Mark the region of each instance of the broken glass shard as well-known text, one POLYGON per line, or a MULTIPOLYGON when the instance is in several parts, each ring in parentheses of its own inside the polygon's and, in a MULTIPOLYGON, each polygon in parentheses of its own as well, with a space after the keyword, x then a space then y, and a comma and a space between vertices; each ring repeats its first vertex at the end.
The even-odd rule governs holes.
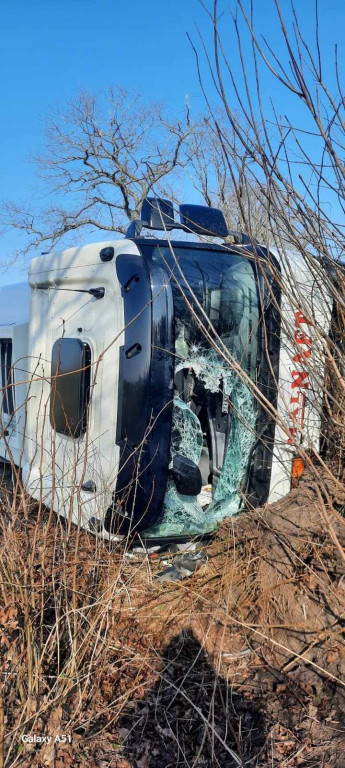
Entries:
MULTIPOLYGON (((223 401, 225 395, 230 409, 230 431, 223 464, 218 481, 214 488, 212 503, 203 507, 197 497, 178 494, 172 478, 168 482, 162 513, 156 524, 143 532, 146 537, 165 537, 183 535, 204 534, 213 531, 219 521, 238 512, 241 506, 243 481, 245 477, 255 436, 256 409, 253 396, 238 374, 229 368, 224 360, 213 351, 200 353, 198 349, 191 351, 186 361, 178 365, 176 370, 192 370, 196 378, 203 383, 206 391, 219 394, 223 401)), ((176 395, 174 402, 172 424, 171 453, 171 467, 174 455, 182 455, 199 465, 204 443, 204 437, 199 419, 188 404, 176 395)))

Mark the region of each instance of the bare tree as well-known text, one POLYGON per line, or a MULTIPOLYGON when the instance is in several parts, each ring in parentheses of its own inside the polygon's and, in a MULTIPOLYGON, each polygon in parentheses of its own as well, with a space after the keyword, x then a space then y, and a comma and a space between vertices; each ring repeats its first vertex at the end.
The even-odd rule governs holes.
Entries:
POLYGON ((2 229, 10 228, 24 234, 24 254, 33 249, 55 247, 61 240, 64 245, 74 244, 93 231, 125 233, 129 222, 138 217, 143 199, 151 194, 170 196, 177 204, 188 175, 198 199, 223 210, 230 229, 245 230, 249 213, 254 236, 262 240, 267 236, 269 224, 264 195, 259 184, 250 178, 246 168, 252 159, 243 151, 235 131, 228 128, 220 112, 217 117, 223 136, 227 135, 227 155, 226 159, 213 122, 206 116, 191 116, 189 106, 182 120, 169 120, 163 105, 156 103, 146 104, 138 97, 118 88, 97 99, 84 92, 65 110, 57 109, 48 115, 44 151, 34 159, 37 176, 38 205, 34 197, 25 203, 8 201, 1 208, 2 229))
POLYGON ((326 78, 320 43, 318 5, 315 6, 314 43, 307 43, 294 7, 285 21, 279 0, 272 0, 272 16, 276 15, 276 26, 274 31, 275 49, 261 33, 252 2, 234 2, 233 11, 220 17, 220 3, 214 0, 212 10, 208 12, 214 34, 213 55, 202 42, 201 48, 192 43, 196 56, 200 82, 208 107, 210 124, 218 158, 221 180, 230 179, 246 230, 255 236, 255 205, 243 205, 243 188, 254 191, 265 211, 268 224, 267 235, 274 232, 280 244, 284 242, 303 250, 308 244, 308 250, 328 258, 340 258, 343 253, 344 227, 341 221, 345 208, 344 191, 344 101, 337 45, 333 53, 334 71, 326 78), (303 124, 299 125, 283 111, 289 99, 295 99, 304 113, 303 124), (269 106, 265 91, 269 74, 276 89, 280 86, 280 102, 269 106), (231 21, 237 48, 227 49, 222 24, 231 21), (201 51, 204 55, 214 86, 214 94, 205 91, 201 51), (232 166, 237 157, 237 173, 232 166))
MULTIPOLYGON (((249 170, 252 160, 239 141, 235 132, 224 118, 224 111, 212 109, 212 117, 204 116, 195 123, 193 130, 187 138, 185 151, 188 157, 186 171, 197 193, 208 206, 220 208, 223 212, 230 230, 247 231, 249 215, 251 222, 251 230, 254 237, 261 241, 267 241, 267 237, 272 235, 266 203, 266 197, 258 183, 249 170), (226 140, 226 155, 219 139, 219 132, 226 140)), ((241 124, 240 118, 237 113, 237 121, 241 124)))
POLYGON ((17 203, 5 203, 2 214, 3 226, 19 230, 27 235, 26 251, 44 245, 53 246, 67 233, 89 230, 124 233, 129 221, 139 216, 142 200, 154 190, 159 190, 168 175, 178 174, 184 164, 183 147, 192 127, 185 120, 169 121, 163 105, 158 103, 144 104, 141 99, 121 89, 112 90, 102 100, 82 92, 66 111, 56 110, 47 119, 45 151, 34 160, 40 180, 40 198, 50 199, 48 207, 35 206, 32 200, 24 206, 17 203))

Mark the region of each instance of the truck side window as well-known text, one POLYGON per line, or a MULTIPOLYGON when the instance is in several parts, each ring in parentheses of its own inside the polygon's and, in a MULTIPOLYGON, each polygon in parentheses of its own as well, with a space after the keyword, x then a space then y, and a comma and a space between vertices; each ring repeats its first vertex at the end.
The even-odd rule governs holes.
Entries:
POLYGON ((87 414, 90 395, 90 379, 91 351, 89 345, 79 339, 69 338, 60 338, 55 341, 52 351, 51 374, 50 419, 53 428, 60 433, 76 438, 85 433, 87 424, 87 414))
POLYGON ((4 414, 12 415, 14 411, 14 393, 13 380, 12 357, 12 340, 10 339, 0 338, 1 384, 2 390, 2 400, 1 405, 4 414))

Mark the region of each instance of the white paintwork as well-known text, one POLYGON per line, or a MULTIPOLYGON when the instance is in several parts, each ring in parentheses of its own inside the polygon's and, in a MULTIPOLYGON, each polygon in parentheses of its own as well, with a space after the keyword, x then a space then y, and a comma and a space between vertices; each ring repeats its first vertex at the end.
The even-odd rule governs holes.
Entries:
MULTIPOLYGON (((16 403, 25 396, 28 386, 24 455, 21 460, 23 480, 30 494, 73 522, 86 526, 91 516, 100 516, 100 510, 106 510, 111 500, 111 492, 114 487, 119 458, 115 438, 117 403, 117 380, 119 348, 123 341, 123 304, 115 266, 116 253, 137 253, 136 246, 130 241, 119 240, 76 248, 35 258, 31 263, 28 288, 19 290, 20 296, 31 296, 30 308, 21 304, 21 318, 29 319, 29 338, 26 333, 28 325, 1 326, 0 336, 13 339, 13 359, 17 359, 25 347, 27 369, 23 372, 25 395, 20 399, 16 386, 16 403), (49 420, 51 350, 55 340, 63 335, 77 337, 89 344, 92 351, 93 370, 92 377, 92 398, 90 410, 88 432, 78 440, 55 433, 49 420), (105 297, 100 301, 85 293, 77 293, 74 289, 87 289, 100 286, 105 288, 105 297), (103 263, 99 257, 100 248, 113 244, 115 251, 115 258, 110 262, 103 263), (80 491, 80 485, 87 480, 93 480, 97 487, 96 495, 80 491), (37 288, 41 283, 51 286, 44 289, 37 288), (61 288, 73 289, 64 292, 61 288)), ((12 306, 15 293, 12 288, 3 289, 9 300, 4 302, 3 314, 15 323, 16 315, 12 306)), ((14 452, 13 440, 10 439, 14 462, 18 464, 18 452, 14 452)), ((10 457, 7 449, 0 443, 0 455, 10 457)), ((17 363, 15 367, 17 381, 17 363)))
POLYGON ((22 282, 0 287, 0 334, 4 338, 3 327, 15 325, 21 325, 27 323, 29 319, 30 293, 30 288, 27 282, 22 282))
MULTIPOLYGON (((42 498, 45 504, 74 523, 87 527, 91 516, 101 519, 111 502, 119 461, 119 447, 115 444, 119 358, 119 349, 123 341, 124 317, 120 284, 117 279, 115 265, 117 253, 139 253, 132 241, 119 240, 93 244, 35 258, 30 266, 29 281, 31 292, 29 347, 32 379, 30 400, 27 409, 27 435, 23 468, 23 479, 30 494, 35 498, 42 498), (63 336, 79 338, 90 345, 92 355, 91 400, 87 433, 76 439, 55 432, 51 427, 49 413, 51 350, 55 341, 63 336), (100 249, 110 245, 114 247, 115 255, 112 261, 103 263, 99 256, 100 249), (105 287, 105 296, 100 300, 76 290, 100 287, 105 287), (96 494, 81 491, 80 486, 87 481, 94 481, 97 489, 96 494), (39 288, 42 284, 50 287, 39 288)), ((103 537, 110 538, 104 529, 103 537)))
POLYGON ((332 300, 325 273, 323 282, 320 275, 321 271, 319 265, 307 264, 299 254, 291 252, 280 257, 278 253, 274 254, 280 263, 282 272, 281 329, 277 409, 280 420, 276 425, 269 498, 269 504, 282 498, 290 491, 292 462, 293 458, 298 452, 299 445, 309 453, 318 452, 320 447, 321 414, 322 410, 324 370, 325 366, 322 335, 328 332, 331 318, 332 300), (296 373, 303 373, 302 386, 293 386, 298 380, 296 373), (303 333, 312 341, 307 344, 300 343, 303 333), (300 420, 304 398, 304 417, 302 426, 300 420), (289 435, 285 429, 291 427, 293 432, 289 435), (310 356, 305 357, 304 352, 310 352, 310 356), (304 358, 296 362, 296 356, 304 358))
POLYGON ((0 338, 12 339, 12 360, 15 401, 15 412, 13 416, 3 414, 2 423, 0 433, 0 456, 19 466, 23 458, 24 444, 25 410, 25 404, 27 393, 28 371, 28 333, 30 294, 30 289, 27 283, 18 283, 4 287, 0 287, 0 338), (5 438, 5 431, 9 433, 5 438))

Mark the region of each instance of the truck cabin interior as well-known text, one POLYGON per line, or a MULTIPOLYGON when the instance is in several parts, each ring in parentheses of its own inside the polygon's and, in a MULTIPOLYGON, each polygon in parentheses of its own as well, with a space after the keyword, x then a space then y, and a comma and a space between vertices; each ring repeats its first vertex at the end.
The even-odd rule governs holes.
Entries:
POLYGON ((117 441, 121 449, 121 461, 113 503, 106 516, 105 527, 112 532, 139 531, 143 540, 182 539, 212 533, 221 519, 237 513, 246 500, 255 505, 267 500, 274 433, 274 425, 256 402, 250 383, 255 383, 274 404, 276 396, 275 376, 278 364, 277 331, 279 320, 272 297, 268 298, 268 284, 273 281, 267 265, 271 255, 235 232, 235 244, 218 242, 229 234, 221 211, 197 206, 181 206, 181 225, 174 224, 172 204, 153 198, 144 203, 141 222, 134 222, 128 234, 135 240, 140 256, 117 256, 116 267, 124 301, 125 337, 120 364, 118 427, 117 441), (146 228, 169 230, 176 227, 217 238, 217 242, 193 242, 160 240, 141 236, 143 221, 146 228), (263 345, 264 326, 267 341, 263 345))

